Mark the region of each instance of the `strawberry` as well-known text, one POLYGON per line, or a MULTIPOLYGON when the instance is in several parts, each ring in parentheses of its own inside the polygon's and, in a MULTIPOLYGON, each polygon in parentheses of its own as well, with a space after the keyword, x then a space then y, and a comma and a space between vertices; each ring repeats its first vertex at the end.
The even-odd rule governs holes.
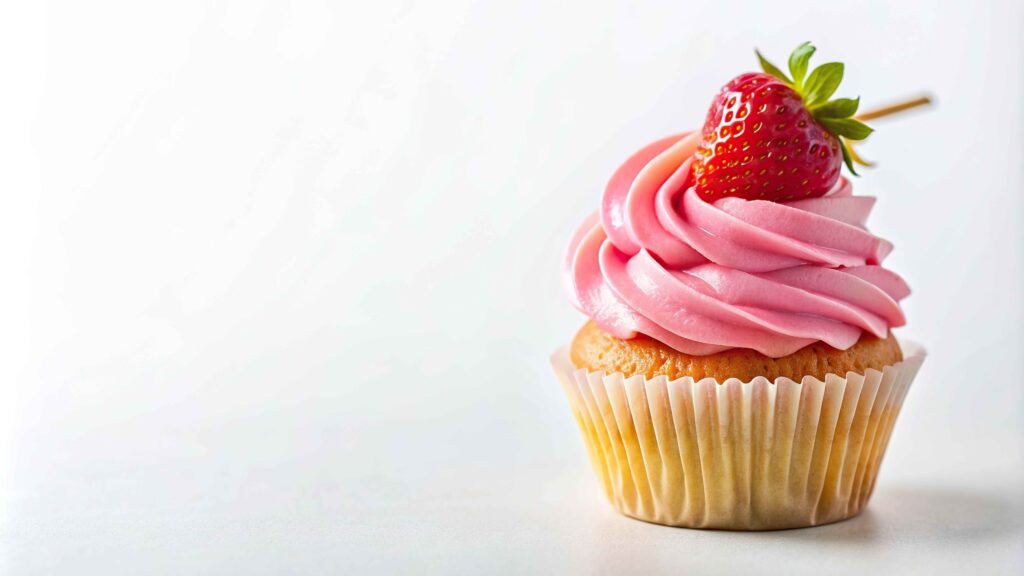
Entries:
POLYGON ((693 166, 696 192, 708 202, 727 196, 778 201, 820 196, 829 191, 838 179, 843 161, 855 176, 853 162, 856 158, 849 148, 847 141, 865 139, 873 130, 852 117, 857 111, 859 99, 842 98, 829 100, 841 82, 844 68, 842 63, 826 63, 807 74, 808 62, 815 49, 810 43, 803 43, 794 51, 789 60, 791 79, 756 52, 765 73, 747 73, 737 76, 723 87, 713 101, 702 130, 702 139, 693 166))

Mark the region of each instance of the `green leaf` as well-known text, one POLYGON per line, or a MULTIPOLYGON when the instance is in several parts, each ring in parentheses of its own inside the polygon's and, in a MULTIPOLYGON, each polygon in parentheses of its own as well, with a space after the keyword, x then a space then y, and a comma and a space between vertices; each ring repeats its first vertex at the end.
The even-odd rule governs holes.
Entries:
POLYGON ((844 72, 844 64, 834 62, 823 64, 810 73, 803 86, 803 95, 806 103, 810 107, 825 103, 837 89, 842 80, 844 72))
POLYGON ((797 87, 801 87, 807 71, 809 60, 816 50, 814 46, 809 42, 804 42, 794 50, 789 59, 788 66, 794 82, 797 87))
POLYGON ((755 49, 755 52, 760 62, 763 71, 791 85, 792 81, 778 68, 767 60, 763 56, 759 51, 755 49))
POLYGON ((859 97, 856 99, 840 98, 822 104, 811 111, 816 119, 833 118, 846 118, 854 115, 859 107, 859 97))
POLYGON ((844 137, 853 140, 862 140, 872 133, 873 129, 859 121, 852 118, 822 118, 817 120, 832 133, 839 137, 844 137))
POLYGON ((848 144, 844 140, 840 139, 841 148, 843 160, 846 166, 849 170, 854 176, 859 176, 854 167, 850 152, 848 148, 848 144))
POLYGON ((875 166, 875 162, 866 161, 860 156, 855 148, 847 141, 847 149, 855 165, 858 165, 866 167, 871 167, 875 166))

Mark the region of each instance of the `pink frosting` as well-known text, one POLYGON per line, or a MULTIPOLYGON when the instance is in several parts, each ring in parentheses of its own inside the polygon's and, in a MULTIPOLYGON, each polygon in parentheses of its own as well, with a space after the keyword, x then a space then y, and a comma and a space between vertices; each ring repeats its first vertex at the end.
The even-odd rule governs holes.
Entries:
POLYGON ((600 213, 591 215, 574 234, 565 260, 566 287, 574 305, 610 334, 629 339, 641 332, 687 354, 704 355, 731 348, 750 348, 770 357, 781 357, 819 340, 841 350, 856 344, 863 331, 884 338, 891 327, 904 325, 905 319, 898 302, 910 293, 901 277, 880 265, 893 246, 868 232, 864 226, 875 198, 854 195, 845 177, 824 197, 780 203, 727 197, 708 204, 692 190, 690 165, 700 137, 697 132, 660 139, 636 152, 612 176, 603 196, 600 213))

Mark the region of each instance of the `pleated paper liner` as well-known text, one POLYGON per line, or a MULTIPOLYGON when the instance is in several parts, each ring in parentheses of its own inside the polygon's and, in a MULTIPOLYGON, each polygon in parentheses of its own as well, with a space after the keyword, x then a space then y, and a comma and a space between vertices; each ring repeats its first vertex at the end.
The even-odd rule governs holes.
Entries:
POLYGON ((915 344, 902 343, 905 359, 882 370, 869 370, 864 374, 828 375, 824 381, 808 376, 799 382, 779 377, 774 383, 761 376, 750 381, 682 378, 670 381, 664 375, 651 379, 575 369, 563 348, 551 360, 564 387, 595 470, 612 505, 623 514, 649 522, 694 528, 760 530, 815 526, 849 518, 861 512, 870 497, 889 438, 905 396, 926 354, 915 344))

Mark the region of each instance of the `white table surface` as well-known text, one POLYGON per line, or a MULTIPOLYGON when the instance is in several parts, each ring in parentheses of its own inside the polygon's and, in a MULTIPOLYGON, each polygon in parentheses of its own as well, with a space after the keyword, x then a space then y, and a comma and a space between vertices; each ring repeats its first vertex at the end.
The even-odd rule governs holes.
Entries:
MULTIPOLYGON (((664 528, 619 516, 604 502, 554 378, 525 369, 505 369, 476 384, 506 384, 506 393, 478 392, 470 409, 429 388, 429 379, 399 395, 383 386, 352 392, 340 380, 315 370, 298 380, 265 374, 274 359, 265 364, 186 391, 165 381, 162 392, 132 392, 127 384, 105 394, 93 386, 50 387, 44 397, 23 398, 24 420, 34 420, 16 440, 13 485, 8 484, 4 546, 11 573, 127 574, 510 573, 743 573, 840 574, 888 573, 935 574, 1014 574, 1024 563, 1024 505, 1017 480, 993 475, 917 474, 893 460, 884 465, 878 490, 866 512, 854 520, 819 528, 761 533, 732 533, 664 528)), ((889 459, 899 458, 918 433, 901 421, 889 459)), ((912 390, 906 409, 921 409, 922 390, 912 390)), ((475 395, 470 387, 441 394, 475 395)), ((101 370, 97 381, 111 382, 101 370)))
POLYGON ((1021 351, 1024 347, 1022 185, 1024 71, 1020 2, 881 2, 747 5, 666 3, 433 2, 357 3, 194 0, 168 4, 88 2, 11 3, 0 12, 0 174, 0 244, 4 273, 0 288, 0 574, 427 574, 554 573, 1023 574, 1024 563, 1021 351), (582 321, 561 292, 558 261, 572 229, 597 204, 601 187, 618 162, 647 141, 700 123, 714 89, 752 64, 755 44, 778 60, 806 37, 817 41, 822 55, 847 61, 847 95, 863 94, 867 106, 928 88, 939 100, 933 111, 882 124, 862 152, 880 163, 854 185, 880 198, 869 225, 897 246, 887 263, 913 286, 901 335, 923 342, 931 352, 895 429, 873 502, 859 519, 816 529, 750 534, 669 529, 619 517, 603 500, 547 357, 582 321))

